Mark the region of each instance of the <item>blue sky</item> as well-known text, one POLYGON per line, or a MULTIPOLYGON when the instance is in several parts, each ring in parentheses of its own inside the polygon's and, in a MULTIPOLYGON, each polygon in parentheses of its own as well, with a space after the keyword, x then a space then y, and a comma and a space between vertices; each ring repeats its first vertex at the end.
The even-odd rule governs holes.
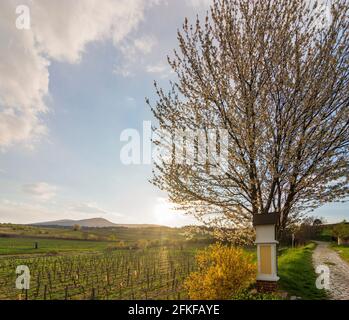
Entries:
MULTIPOLYGON (((181 25, 185 16, 193 18, 196 12, 202 14, 207 8, 207 0, 154 1, 132 0, 107 0, 100 2, 93 0, 78 0, 68 13, 66 9, 72 1, 21 1, 5 0, 0 3, 0 10, 5 16, 0 25, 0 69, 4 71, 0 76, 0 154, 0 222, 27 223, 60 219, 76 219, 102 217, 121 223, 156 223, 177 226, 195 222, 192 218, 172 212, 164 194, 159 191, 148 182, 151 177, 151 165, 125 166, 120 161, 120 150, 124 144, 119 139, 122 131, 128 128, 135 128, 141 132, 143 121, 154 120, 145 102, 145 96, 154 101, 153 79, 166 87, 173 76, 166 64, 166 56, 177 46, 176 31, 181 25), (31 30, 18 30, 15 26, 15 8, 20 2, 28 5, 31 16, 31 30)), ((314 213, 330 221, 341 220, 347 216, 348 204, 326 206, 314 213)))

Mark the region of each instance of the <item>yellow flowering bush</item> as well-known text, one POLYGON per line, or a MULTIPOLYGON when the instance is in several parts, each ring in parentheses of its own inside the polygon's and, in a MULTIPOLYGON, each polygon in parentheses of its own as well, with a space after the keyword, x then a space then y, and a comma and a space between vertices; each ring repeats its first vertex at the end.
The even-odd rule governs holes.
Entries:
POLYGON ((199 251, 196 257, 198 267, 198 271, 191 273, 184 283, 190 299, 197 300, 226 300, 231 299, 245 290, 255 281, 256 275, 256 265, 251 254, 246 253, 243 249, 221 245, 222 244, 215 244, 203 250, 199 251))

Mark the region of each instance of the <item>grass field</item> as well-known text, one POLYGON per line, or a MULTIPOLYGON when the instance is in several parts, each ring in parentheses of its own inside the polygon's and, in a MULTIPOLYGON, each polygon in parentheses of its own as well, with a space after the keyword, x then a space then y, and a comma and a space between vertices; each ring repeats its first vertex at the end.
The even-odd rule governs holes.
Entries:
POLYGON ((63 240, 55 239, 48 239, 26 238, 0 238, 0 255, 14 255, 37 254, 53 254, 64 253, 71 252, 69 253, 79 252, 81 253, 91 251, 99 251, 104 250, 111 246, 112 242, 96 241, 63 240), (35 249, 36 242, 38 245, 38 249, 35 249))
POLYGON ((335 244, 334 245, 333 243, 332 248, 335 250, 339 253, 343 260, 347 261, 349 264, 349 246, 339 246, 335 244))
MULTIPOLYGON (((23 237, 43 239, 51 238, 54 239, 77 240, 108 241, 114 241, 112 242, 122 241, 126 243, 134 243, 141 239, 142 240, 150 241, 156 243, 175 241, 185 241, 187 236, 186 233, 186 228, 153 227, 135 228, 118 227, 104 228, 83 228, 80 230, 74 230, 70 227, 41 227, 22 225, 0 224, 0 237, 23 237)), ((208 239, 208 236, 203 234, 196 234, 195 239, 199 241, 208 239)))
POLYGON ((326 299, 326 294, 324 290, 318 290, 315 285, 317 276, 312 265, 312 253, 315 247, 315 244, 306 245, 308 246, 292 249, 287 249, 283 250, 279 258, 279 265, 280 287, 291 295, 299 297, 305 300, 313 300, 326 299))
MULTIPOLYGON (((187 297, 182 288, 183 280, 196 268, 195 257, 197 250, 205 247, 214 240, 200 234, 193 240, 187 240, 181 229, 130 229, 122 228, 118 230, 112 229, 84 230, 85 235, 100 234, 99 239, 109 239, 112 234, 116 241, 97 241, 74 239, 59 239, 63 236, 70 238, 81 236, 80 231, 76 232, 66 228, 49 228, 2 226, 0 230, 11 229, 4 237, 0 237, 0 299, 165 299, 183 299, 187 297), (26 292, 15 290, 16 270, 17 265, 28 265, 31 273, 31 288, 26 292), (31 233, 40 236, 30 237, 31 233)), ((304 247, 282 250, 279 260, 280 287, 290 294, 307 299, 325 299, 327 294, 316 289, 315 284, 316 275, 313 269, 311 257, 315 244, 304 247)), ((338 248, 344 257, 348 258, 347 248, 338 248)), ((245 249, 255 255, 255 247, 245 249)))
POLYGON ((177 299, 186 297, 181 287, 184 279, 195 269, 195 251, 206 246, 214 240, 203 234, 195 234, 189 240, 184 228, 174 229, 163 227, 129 228, 91 228, 75 231, 70 228, 48 228, 27 226, 5 225, 0 225, 0 299, 80 299, 177 299), (27 265, 30 270, 30 290, 21 292, 15 289, 16 269, 20 265, 27 265))

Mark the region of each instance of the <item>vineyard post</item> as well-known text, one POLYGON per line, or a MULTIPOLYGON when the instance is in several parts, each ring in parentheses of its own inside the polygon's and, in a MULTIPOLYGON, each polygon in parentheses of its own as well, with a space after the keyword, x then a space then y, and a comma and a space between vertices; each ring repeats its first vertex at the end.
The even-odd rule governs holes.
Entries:
POLYGON ((65 300, 68 300, 68 288, 66 285, 65 290, 65 300))
POLYGON ((47 300, 47 284, 45 284, 44 289, 44 300, 47 300))

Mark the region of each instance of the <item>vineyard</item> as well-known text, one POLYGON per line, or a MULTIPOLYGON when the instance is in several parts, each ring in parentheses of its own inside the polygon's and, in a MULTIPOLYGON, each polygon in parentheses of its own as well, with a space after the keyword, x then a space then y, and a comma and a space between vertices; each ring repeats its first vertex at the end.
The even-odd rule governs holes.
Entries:
POLYGON ((186 294, 182 289, 183 280, 195 269, 194 252, 191 248, 163 248, 140 250, 118 250, 109 252, 74 255, 30 257, 29 258, 5 257, 0 259, 0 299, 35 300, 96 300, 101 299, 105 300, 144 299, 152 300, 157 299, 186 299, 186 294), (16 276, 16 268, 19 264, 29 266, 31 279, 29 290, 19 290, 15 288, 16 276))

